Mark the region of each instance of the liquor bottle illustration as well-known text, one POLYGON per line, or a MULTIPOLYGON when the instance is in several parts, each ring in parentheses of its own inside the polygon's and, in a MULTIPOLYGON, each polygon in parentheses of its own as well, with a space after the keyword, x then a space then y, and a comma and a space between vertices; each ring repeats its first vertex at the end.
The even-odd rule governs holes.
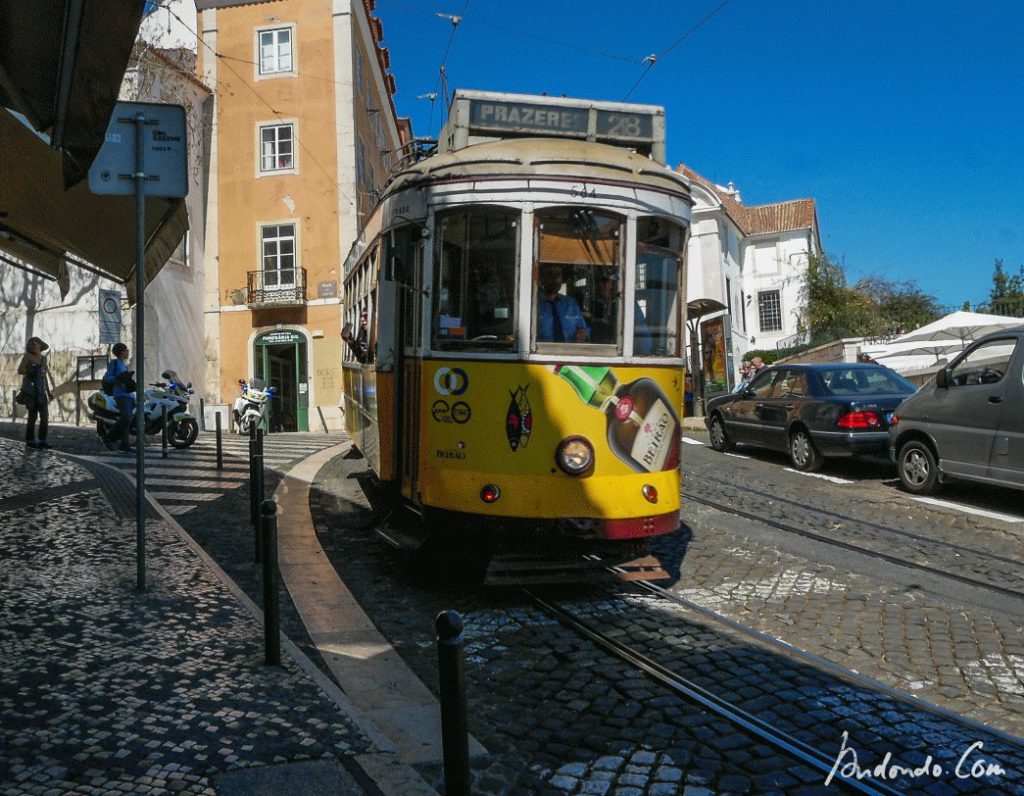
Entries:
POLYGON ((553 371, 569 383, 585 403, 602 411, 607 418, 607 437, 610 448, 617 457, 638 472, 651 472, 675 469, 679 464, 681 428, 677 413, 668 398, 656 382, 646 377, 622 384, 610 368, 604 367, 557 365, 553 371))

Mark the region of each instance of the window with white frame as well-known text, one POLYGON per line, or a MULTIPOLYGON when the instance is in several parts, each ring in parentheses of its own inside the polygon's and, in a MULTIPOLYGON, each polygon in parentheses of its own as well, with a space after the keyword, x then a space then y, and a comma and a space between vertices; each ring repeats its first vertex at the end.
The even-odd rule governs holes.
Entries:
POLYGON ((279 171, 290 170, 294 168, 294 124, 277 124, 260 126, 260 171, 264 173, 279 171))
POLYGON ((776 332, 782 330, 781 296, 779 290, 771 290, 758 292, 758 304, 759 324, 761 332, 776 332))
POLYGON ((293 56, 292 29, 289 27, 276 29, 262 30, 258 32, 259 50, 259 71, 261 75, 293 72, 293 56))
POLYGON ((280 224, 263 226, 261 231, 262 235, 262 266, 265 289, 294 287, 296 283, 295 224, 280 224))

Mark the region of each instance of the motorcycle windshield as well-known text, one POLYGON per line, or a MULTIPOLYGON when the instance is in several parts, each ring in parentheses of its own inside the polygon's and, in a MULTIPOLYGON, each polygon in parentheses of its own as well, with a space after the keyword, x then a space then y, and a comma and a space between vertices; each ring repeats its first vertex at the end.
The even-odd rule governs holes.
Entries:
POLYGON ((266 389, 267 385, 265 380, 257 378, 252 378, 249 383, 249 390, 261 390, 261 391, 266 389))

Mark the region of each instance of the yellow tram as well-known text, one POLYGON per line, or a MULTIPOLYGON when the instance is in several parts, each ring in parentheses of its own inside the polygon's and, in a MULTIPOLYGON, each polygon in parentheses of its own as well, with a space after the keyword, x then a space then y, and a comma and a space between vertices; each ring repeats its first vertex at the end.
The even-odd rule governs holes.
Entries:
MULTIPOLYGON (((663 126, 659 108, 555 100, 577 113, 575 134, 525 128, 471 129, 462 146, 450 131, 439 152, 396 173, 344 265, 345 356, 343 361, 346 429, 392 497, 422 516, 438 511, 496 520, 471 524, 478 532, 506 520, 521 520, 557 535, 603 542, 635 540, 671 532, 679 526, 680 492, 679 456, 684 375, 685 251, 692 202, 687 180, 644 153, 644 141, 616 141, 615 123, 628 136, 656 139, 663 126)), ((561 123, 549 99, 496 94, 498 107, 548 107, 543 113, 561 123)), ((465 116, 487 126, 487 107, 473 94, 465 116)), ((466 93, 457 93, 454 114, 466 110, 466 93)))

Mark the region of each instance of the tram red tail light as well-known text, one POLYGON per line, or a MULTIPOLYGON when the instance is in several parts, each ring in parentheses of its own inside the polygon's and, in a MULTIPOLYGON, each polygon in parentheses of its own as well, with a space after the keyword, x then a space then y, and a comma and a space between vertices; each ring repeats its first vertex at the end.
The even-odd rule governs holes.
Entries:
POLYGON ((496 502, 500 497, 500 488, 496 485, 490 484, 483 487, 480 492, 480 497, 483 502, 489 504, 496 502))
POLYGON ((865 411, 852 411, 844 414, 839 417, 837 424, 840 428, 853 429, 881 428, 881 423, 880 418, 875 412, 865 411))
POLYGON ((653 485, 647 484, 642 487, 642 495, 649 503, 657 503, 658 499, 658 493, 656 488, 653 485))

